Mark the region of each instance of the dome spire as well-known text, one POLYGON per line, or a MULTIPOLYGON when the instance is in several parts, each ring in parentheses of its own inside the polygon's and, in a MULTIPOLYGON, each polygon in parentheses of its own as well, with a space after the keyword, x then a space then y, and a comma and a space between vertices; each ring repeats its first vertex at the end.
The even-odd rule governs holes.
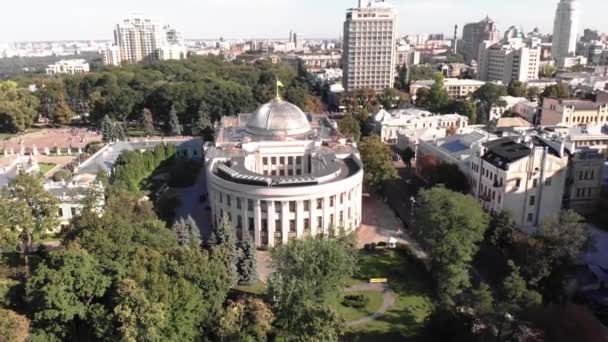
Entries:
POLYGON ((284 88, 284 86, 282 82, 277 78, 279 77, 275 75, 276 81, 276 101, 281 101, 281 99, 279 90, 280 86, 282 88, 284 88))

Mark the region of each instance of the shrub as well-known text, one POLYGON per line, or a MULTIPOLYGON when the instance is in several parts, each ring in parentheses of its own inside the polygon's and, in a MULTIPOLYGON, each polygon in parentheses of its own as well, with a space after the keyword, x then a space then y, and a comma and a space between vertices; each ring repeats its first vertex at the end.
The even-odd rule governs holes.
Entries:
POLYGON ((377 246, 376 243, 371 243, 370 245, 370 249, 371 251, 375 251, 377 246))
POLYGON ((384 242, 380 242, 376 245, 379 247, 383 247, 383 248, 387 247, 387 243, 383 241, 384 242))
POLYGON ((54 173, 52 177, 53 181, 58 182, 63 181, 67 182, 67 181, 71 180, 72 176, 73 176, 71 172, 67 170, 63 169, 54 173))
POLYGON ((353 295, 345 295, 343 299, 342 303, 344 306, 351 307, 359 309, 364 308, 369 302, 369 298, 366 296, 362 294, 357 294, 353 295))

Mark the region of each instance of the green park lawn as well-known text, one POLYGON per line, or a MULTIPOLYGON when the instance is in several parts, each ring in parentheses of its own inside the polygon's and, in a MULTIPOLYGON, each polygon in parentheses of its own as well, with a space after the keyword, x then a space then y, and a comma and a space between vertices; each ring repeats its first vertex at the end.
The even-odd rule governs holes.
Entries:
POLYGON ((50 171, 57 166, 57 164, 49 163, 38 163, 38 165, 40 169, 40 173, 43 175, 45 175, 50 171))
POLYGON ((331 301, 330 303, 347 322, 352 321, 358 320, 365 317, 370 316, 378 310, 381 306, 383 302, 383 296, 381 292, 373 291, 357 291, 353 292, 349 292, 348 295, 363 295, 369 299, 368 303, 362 308, 355 308, 346 306, 342 304, 342 300, 343 296, 338 296, 331 301))
POLYGON ((359 271, 356 276, 358 281, 367 281, 371 278, 388 278, 389 287, 396 293, 396 304, 377 320, 361 326, 351 327, 350 332, 344 340, 373 341, 401 341, 414 340, 426 318, 432 310, 431 289, 431 283, 428 273, 396 251, 383 250, 372 252, 361 251, 359 259, 359 271))

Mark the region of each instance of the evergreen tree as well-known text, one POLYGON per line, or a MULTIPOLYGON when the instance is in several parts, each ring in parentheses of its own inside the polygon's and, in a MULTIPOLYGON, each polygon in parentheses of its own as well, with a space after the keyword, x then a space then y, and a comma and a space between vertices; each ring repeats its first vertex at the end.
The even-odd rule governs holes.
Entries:
POLYGON ((226 267, 230 275, 230 278, 233 285, 238 281, 238 274, 237 267, 238 257, 237 248, 236 231, 227 214, 224 214, 221 222, 212 235, 210 242, 211 243, 225 250, 227 256, 226 261, 226 267))
POLYGON ((144 129, 145 132, 147 136, 153 136, 155 132, 153 116, 151 112, 148 108, 144 108, 142 112, 142 118, 144 129))
POLYGON ((169 121, 168 125, 170 135, 177 136, 181 135, 182 133, 182 127, 179 121, 175 107, 175 105, 173 105, 169 113, 169 121))
POLYGON ((210 117, 208 109, 208 105, 203 101, 199 107, 197 115, 192 124, 192 136, 201 136, 206 141, 212 141, 214 132, 213 128, 213 124, 210 117))
POLYGON ((177 237, 178 243, 183 246, 191 245, 196 246, 200 245, 200 232, 198 227, 196 223, 190 215, 186 219, 182 218, 175 222, 172 229, 175 233, 177 237))
POLYGON ((237 269, 239 276, 239 284, 250 284, 255 281, 257 276, 256 271, 256 250, 252 240, 248 234, 244 234, 244 237, 242 241, 238 242, 238 258, 237 269))
POLYGON ((101 129, 102 139, 105 142, 112 142, 116 140, 114 129, 114 125, 112 121, 107 114, 102 118, 100 129, 101 129))
POLYGON ((435 83, 431 86, 429 96, 430 103, 428 107, 429 110, 436 113, 440 113, 443 112, 449 103, 449 96, 445 87, 444 78, 442 73, 435 73, 435 83))

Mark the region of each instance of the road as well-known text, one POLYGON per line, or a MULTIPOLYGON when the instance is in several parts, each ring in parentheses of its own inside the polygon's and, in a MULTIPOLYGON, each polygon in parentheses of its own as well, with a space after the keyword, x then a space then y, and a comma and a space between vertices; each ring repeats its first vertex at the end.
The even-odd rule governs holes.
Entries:
POLYGON ((195 183, 192 187, 181 189, 179 191, 181 204, 176 214, 176 219, 183 218, 190 216, 194 219, 198 226, 201 234, 201 238, 204 239, 208 238, 213 229, 211 215, 211 211, 206 209, 208 203, 207 198, 202 204, 199 197, 203 194, 207 195, 207 187, 205 170, 204 166, 200 172, 195 183))

